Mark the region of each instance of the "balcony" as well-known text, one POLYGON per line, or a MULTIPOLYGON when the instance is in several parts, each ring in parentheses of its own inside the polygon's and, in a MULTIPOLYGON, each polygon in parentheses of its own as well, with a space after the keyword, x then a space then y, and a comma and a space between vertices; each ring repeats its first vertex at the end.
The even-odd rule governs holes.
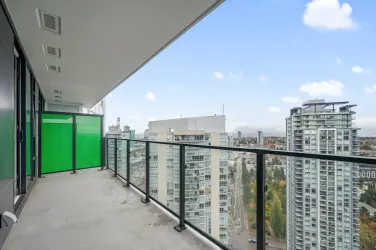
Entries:
MULTIPOLYGON (((355 162, 374 162, 375 159, 356 157, 311 154, 285 151, 253 149, 186 144, 170 142, 145 141, 111 138, 106 138, 105 155, 106 162, 102 172, 95 169, 78 170, 78 175, 72 175, 68 173, 50 174, 43 179, 39 179, 25 205, 18 223, 12 231, 4 247, 5 250, 16 249, 35 249, 52 248, 56 243, 64 249, 74 248, 80 243, 80 249, 90 249, 98 246, 102 249, 117 249, 124 245, 131 246, 135 249, 143 249, 142 244, 150 246, 148 249, 173 246, 177 249, 183 249, 189 245, 191 249, 199 249, 215 246, 226 249, 230 246, 227 239, 223 239, 205 229, 204 224, 200 222, 200 218, 204 218, 204 214, 196 211, 198 207, 197 201, 192 203, 188 198, 188 191, 185 187, 190 179, 190 174, 197 170, 186 169, 186 148, 201 148, 215 150, 249 152, 257 155, 257 173, 256 180, 259 185, 265 185, 265 180, 259 178, 260 172, 263 168, 265 153, 296 157, 303 156, 307 158, 331 160, 337 159, 355 162), (163 191, 165 183, 161 172, 157 173, 161 179, 156 179, 150 172, 155 170, 146 159, 152 159, 151 154, 163 152, 158 147, 164 147, 179 152, 179 159, 171 170, 179 180, 175 184, 176 194, 173 187, 163 191), (132 148, 132 142, 138 143, 139 150, 138 155, 132 148), (141 161, 145 164, 141 166, 134 159, 142 157, 141 161), (175 197, 162 198, 172 192, 175 197), (49 235, 48 240, 44 240, 45 235, 49 235), (192 245, 192 238, 196 242, 192 245)), ((257 232, 264 231, 265 196, 257 192, 257 199, 261 204, 257 210, 257 232)), ((302 232, 303 215, 301 203, 297 202, 295 216, 297 231, 302 232)), ((209 190, 204 187, 202 195, 217 192, 212 186, 209 190)), ((257 242, 265 242, 265 234, 257 234, 257 242)), ((232 245, 238 244, 233 235, 230 239, 232 245)), ((211 206, 211 201, 204 203, 202 208, 211 206)), ((224 203, 223 213, 228 212, 224 203)), ((227 228, 222 224, 221 228, 227 228)))
MULTIPOLYGON (((309 170, 306 163, 304 175, 300 168, 304 158, 372 164, 376 164, 374 159, 357 157, 333 156, 273 150, 196 145, 210 140, 195 137, 190 144, 103 138, 103 117, 81 114, 96 103, 103 109, 105 96, 223 2, 222 0, 134 0, 105 2, 83 0, 79 2, 50 0, 5 0, 0 2, 1 102, 0 114, 2 127, 0 135, 2 145, 0 155, 0 247, 7 237, 4 250, 83 249, 202 249, 207 247, 249 249, 265 250, 267 217, 271 217, 264 207, 273 207, 265 197, 268 181, 273 182, 277 177, 266 179, 265 155, 271 155, 302 158, 296 164, 296 193, 286 193, 298 213, 306 218, 310 215, 301 202, 295 203, 294 198, 309 193, 316 194, 317 189, 301 185, 303 179, 314 184, 313 178, 304 178, 309 170), (238 152, 252 154, 256 160, 254 175, 244 186, 239 175, 236 184, 221 180, 219 176, 229 176, 226 160, 214 165, 210 159, 195 153, 196 149, 238 152), (243 205, 242 188, 252 186, 252 202, 243 205), (173 149, 177 153, 167 157, 152 147, 173 149), (229 205, 234 197, 227 192, 229 188, 237 197, 233 208, 229 205), (257 244, 248 243, 250 237, 257 239, 257 244), (233 235, 233 227, 240 232, 233 235), (208 168, 206 174, 199 168, 208 168), (16 217, 8 217, 9 213, 14 213, 16 217)), ((302 150, 302 133, 300 129, 295 135, 299 145, 296 149, 302 150)), ((289 182, 279 181, 280 189, 289 182)), ((301 233, 302 226, 296 226, 301 233)), ((284 239, 278 239, 285 245, 284 239)))
MULTIPOLYGON (((1 125, 0 136, 2 145, 0 149, 0 249, 8 237, 4 249, 120 249, 128 247, 132 249, 149 248, 190 248, 194 240, 187 231, 175 237, 173 228, 170 236, 140 228, 137 224, 147 226, 165 222, 161 212, 159 223, 151 205, 142 208, 131 194, 130 189, 112 200, 102 194, 111 194, 112 180, 83 169, 104 166, 103 116, 90 114, 104 114, 105 96, 135 73, 192 27, 222 4, 224 0, 138 0, 95 2, 90 0, 70 1, 5 0, 0 2, 0 88, 1 102, 0 115, 1 125), (72 172, 78 174, 68 175, 54 176, 56 172, 72 172), (19 223, 12 227, 20 214, 19 223), (52 179, 60 186, 53 186, 52 179), (132 218, 139 219, 134 225, 132 218), (170 245, 157 243, 164 241, 170 245), (54 121, 47 125, 46 120, 54 121), (119 206, 125 208, 121 212, 119 206)), ((122 165, 133 165, 132 183, 140 183, 145 181, 140 169, 146 163, 137 159, 117 159, 120 171, 122 165)), ((175 207, 177 202, 169 200, 175 207)))
POLYGON ((107 171, 99 171, 95 169, 81 170, 75 176, 68 173, 53 174, 40 179, 29 196, 18 222, 10 234, 2 250, 20 250, 27 249, 31 250, 52 249, 167 249, 194 249, 207 249, 211 245, 201 240, 187 229, 183 234, 178 234, 173 228, 177 223, 175 219, 164 212, 155 204, 144 205, 140 200, 140 193, 131 188, 124 188, 124 182, 117 178, 112 177, 111 173, 107 171))

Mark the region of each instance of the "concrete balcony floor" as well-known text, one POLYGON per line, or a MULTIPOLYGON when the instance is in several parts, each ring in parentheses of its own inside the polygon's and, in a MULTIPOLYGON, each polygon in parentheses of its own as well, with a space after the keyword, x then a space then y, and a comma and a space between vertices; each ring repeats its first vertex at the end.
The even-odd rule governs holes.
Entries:
POLYGON ((107 171, 100 171, 96 169, 80 170, 75 176, 69 173, 51 174, 42 179, 37 180, 25 204, 17 223, 13 228, 3 247, 3 250, 108 250, 135 249, 212 249, 211 245, 206 243, 190 231, 186 230, 180 233, 176 232, 173 227, 178 223, 152 203, 144 204, 140 202, 141 196, 131 188, 123 188, 124 183, 117 178, 111 177, 111 173, 107 171))

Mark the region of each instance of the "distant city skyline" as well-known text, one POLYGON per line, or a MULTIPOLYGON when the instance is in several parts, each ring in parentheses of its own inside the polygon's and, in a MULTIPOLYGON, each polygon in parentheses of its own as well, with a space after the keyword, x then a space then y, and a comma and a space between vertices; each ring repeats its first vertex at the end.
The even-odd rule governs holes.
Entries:
MULTIPOLYGON (((286 134, 286 125, 279 128, 275 128, 270 126, 271 125, 267 125, 263 127, 257 126, 246 126, 236 127, 235 129, 231 130, 226 129, 226 132, 236 137, 237 137, 239 130, 241 133, 242 137, 253 137, 257 138, 257 132, 261 130, 263 131, 264 137, 273 136, 284 137, 286 134)), ((376 137, 376 127, 362 127, 356 119, 356 127, 362 128, 359 132, 359 136, 363 136, 376 137)), ((137 123, 135 122, 130 119, 123 118, 120 120, 130 121, 123 124, 129 124, 133 128, 135 128, 136 135, 143 135, 148 126, 149 120, 145 127, 139 126, 139 130, 138 128, 132 125, 137 123)), ((119 114, 114 120, 110 119, 107 115, 105 122, 106 122, 105 128, 108 129, 109 126, 116 125, 117 117, 122 117, 119 114)), ((181 117, 162 119, 161 120, 175 119, 186 118, 191 118, 189 117, 185 117, 181 117)), ((155 121, 155 119, 153 119, 149 121, 155 121)), ((361 120, 360 124, 364 124, 361 120)), ((226 127, 227 125, 227 118, 226 120, 226 127)))

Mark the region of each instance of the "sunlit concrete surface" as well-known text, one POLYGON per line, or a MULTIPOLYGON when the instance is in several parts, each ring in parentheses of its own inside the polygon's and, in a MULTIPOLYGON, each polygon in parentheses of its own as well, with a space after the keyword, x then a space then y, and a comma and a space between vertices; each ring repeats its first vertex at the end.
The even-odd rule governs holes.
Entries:
POLYGON ((157 249, 212 249, 212 247, 188 230, 179 233, 172 228, 178 223, 153 204, 144 204, 140 202, 141 196, 131 188, 124 188, 122 182, 116 178, 112 177, 110 172, 91 169, 79 171, 76 175, 65 173, 48 175, 43 179, 38 179, 24 207, 18 222, 13 228, 3 247, 4 250, 90 250, 157 249))

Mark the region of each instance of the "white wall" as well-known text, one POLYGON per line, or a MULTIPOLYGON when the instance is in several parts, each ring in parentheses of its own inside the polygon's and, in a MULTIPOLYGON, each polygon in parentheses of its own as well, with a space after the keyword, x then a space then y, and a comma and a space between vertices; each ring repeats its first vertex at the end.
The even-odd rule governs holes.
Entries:
POLYGON ((83 111, 83 105, 81 104, 77 104, 53 103, 46 103, 45 106, 45 110, 48 111, 64 112, 77 113, 82 113, 83 111))
POLYGON ((193 117, 187 118, 183 118, 166 120, 152 121, 149 122, 149 133, 168 132, 170 128, 178 131, 185 130, 189 130, 193 131, 198 130, 202 130, 206 132, 216 132, 218 133, 225 132, 225 125, 226 119, 224 115, 218 115, 216 116, 193 117))

